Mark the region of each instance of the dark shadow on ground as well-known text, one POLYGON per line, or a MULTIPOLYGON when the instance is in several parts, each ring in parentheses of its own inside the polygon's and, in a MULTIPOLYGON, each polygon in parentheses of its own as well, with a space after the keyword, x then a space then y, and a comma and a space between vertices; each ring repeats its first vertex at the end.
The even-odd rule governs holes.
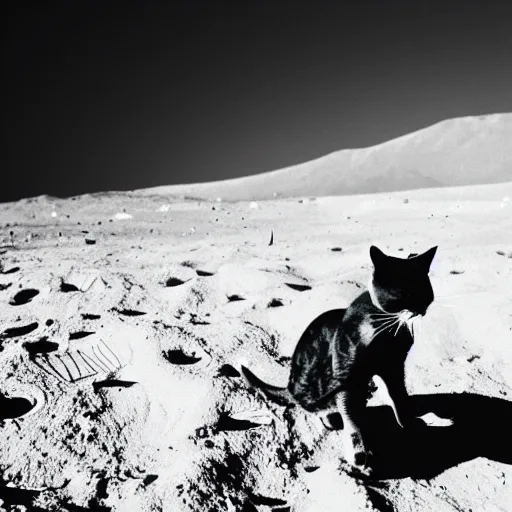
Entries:
POLYGON ((510 441, 512 430, 512 402, 506 400, 474 394, 454 394, 417 395, 410 398, 415 417, 432 412, 443 418, 453 418, 454 424, 448 427, 430 427, 403 429, 397 425, 392 409, 387 406, 369 407, 364 432, 367 447, 373 452, 372 463, 373 471, 372 478, 381 479, 412 478, 427 479, 435 477, 447 469, 476 458, 481 457, 507 464, 512 464, 512 445, 510 441))

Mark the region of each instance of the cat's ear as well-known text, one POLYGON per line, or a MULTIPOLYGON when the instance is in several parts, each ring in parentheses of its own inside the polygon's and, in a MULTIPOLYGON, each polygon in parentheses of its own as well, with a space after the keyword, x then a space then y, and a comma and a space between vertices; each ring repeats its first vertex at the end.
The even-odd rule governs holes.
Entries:
POLYGON ((428 272, 430 268, 431 264, 436 253, 438 247, 436 246, 430 249, 424 253, 418 256, 417 259, 420 260, 422 265, 426 270, 428 272))
POLYGON ((370 257, 372 261, 375 268, 379 266, 386 260, 387 256, 378 248, 375 246, 373 244, 370 248, 370 257))

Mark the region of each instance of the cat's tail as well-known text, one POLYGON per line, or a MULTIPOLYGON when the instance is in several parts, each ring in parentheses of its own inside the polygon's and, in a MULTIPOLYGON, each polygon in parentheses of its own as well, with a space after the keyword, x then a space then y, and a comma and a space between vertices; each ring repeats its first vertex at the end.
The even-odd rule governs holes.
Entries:
POLYGON ((266 383, 259 378, 247 368, 243 365, 240 365, 242 373, 249 384, 260 389, 269 399, 281 405, 290 405, 298 403, 293 397, 287 388, 278 387, 266 383))

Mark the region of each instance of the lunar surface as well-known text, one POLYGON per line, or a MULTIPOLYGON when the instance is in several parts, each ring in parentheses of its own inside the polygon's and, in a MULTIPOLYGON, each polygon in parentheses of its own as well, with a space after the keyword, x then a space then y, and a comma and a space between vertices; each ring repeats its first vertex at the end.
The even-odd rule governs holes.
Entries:
POLYGON ((424 189, 374 194, 318 197, 312 192, 299 197, 226 201, 212 183, 211 200, 181 199, 161 190, 94 194, 65 199, 43 196, 0 205, 0 510, 61 511, 177 512, 259 511, 264 512, 405 511, 511 511, 512 494, 512 182, 424 189), (298 409, 284 409, 247 385, 238 372, 242 362, 269 383, 286 385, 292 350, 306 326, 324 310, 346 306, 364 290, 372 269, 368 249, 373 243, 392 256, 405 257, 439 246, 430 274, 437 299, 422 322, 407 362, 407 385, 419 409, 453 419, 453 426, 432 426, 413 433, 399 428, 380 388, 370 402, 368 443, 375 457, 374 475, 366 480, 352 475, 344 466, 340 431, 327 431, 315 416, 298 409))

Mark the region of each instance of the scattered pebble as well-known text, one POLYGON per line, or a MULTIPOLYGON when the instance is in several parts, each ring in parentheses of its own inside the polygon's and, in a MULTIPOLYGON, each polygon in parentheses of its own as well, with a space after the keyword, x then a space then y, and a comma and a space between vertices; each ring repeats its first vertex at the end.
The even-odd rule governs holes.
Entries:
POLYGON ((132 218, 134 217, 130 214, 123 212, 119 213, 116 213, 113 217, 117 220, 127 220, 132 218))

